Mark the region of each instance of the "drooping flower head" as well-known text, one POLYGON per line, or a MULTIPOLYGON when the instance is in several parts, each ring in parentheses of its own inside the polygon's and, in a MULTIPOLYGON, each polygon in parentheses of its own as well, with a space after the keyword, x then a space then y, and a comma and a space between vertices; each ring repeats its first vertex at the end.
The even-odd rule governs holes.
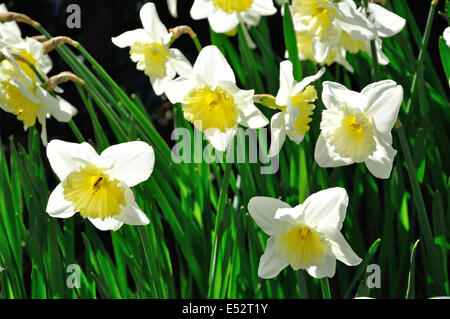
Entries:
POLYGON ((321 130, 315 149, 315 159, 320 167, 334 167, 364 162, 371 173, 377 178, 389 178, 392 168, 394 158, 397 152, 392 147, 392 140, 391 131, 396 121, 403 97, 403 88, 392 80, 384 80, 367 85, 360 93, 349 90, 341 84, 327 81, 323 83, 322 100, 326 108, 322 113, 321 130))
POLYGON ((239 22, 249 26, 256 26, 259 22, 261 16, 268 16, 276 13, 276 9, 273 4, 273 0, 195 0, 190 12, 191 16, 194 20, 198 20, 207 18, 213 31, 219 33, 226 33, 231 31, 238 26, 239 22))
POLYGON ((227 146, 236 133, 238 124, 252 128, 261 128, 268 124, 268 120, 255 106, 252 99, 254 94, 254 90, 242 90, 237 87, 234 72, 219 49, 214 46, 209 46, 202 49, 193 67, 193 72, 188 76, 182 76, 169 83, 166 94, 172 103, 182 103, 184 117, 205 133, 205 136, 218 151, 225 151, 227 146))
POLYGON ((267 242, 265 251, 260 260, 258 272, 258 276, 264 279, 275 278, 283 269, 289 265, 295 270, 305 270, 312 276, 316 278, 334 277, 337 259, 350 266, 357 265, 362 261, 353 251, 341 233, 348 203, 348 197, 345 189, 337 187, 317 192, 306 199, 303 204, 292 207, 283 201, 268 197, 253 197, 248 204, 248 209, 251 216, 261 229, 270 236, 267 242))
POLYGON ((293 74, 293 67, 291 61, 284 61, 280 63, 280 87, 276 97, 276 103, 283 108, 281 112, 275 114, 271 120, 271 146, 269 152, 270 157, 276 156, 279 152, 285 140, 286 135, 293 141, 298 144, 302 141, 305 135, 309 130, 309 124, 312 120, 312 116, 315 106, 313 103, 317 98, 317 93, 314 87, 310 84, 320 78, 326 70, 323 68, 315 75, 304 78, 301 82, 297 83, 294 79, 293 74))
POLYGON ((112 37, 112 42, 117 46, 121 48, 130 47, 130 57, 132 61, 137 63, 137 69, 143 71, 149 78, 156 95, 162 95, 167 87, 167 83, 176 77, 177 73, 181 75, 190 72, 192 68, 190 63, 178 49, 170 48, 166 45, 170 42, 172 36, 161 22, 157 13, 154 3, 150 2, 145 4, 140 11, 140 17, 143 27, 139 29, 128 31, 116 37, 112 37))
POLYGON ((51 166, 61 182, 50 195, 46 210, 50 216, 58 218, 70 218, 78 211, 83 218, 88 218, 99 230, 118 230, 123 224, 136 225, 144 225, 149 223, 148 218, 137 205, 133 193, 130 188, 148 179, 152 172, 155 160, 153 148, 146 143, 141 141, 129 142, 111 146, 98 155, 91 145, 87 143, 76 144, 53 139, 47 146, 47 156, 51 166))
POLYGON ((72 117, 76 114, 76 109, 66 101, 58 96, 54 96, 43 87, 44 83, 48 80, 46 73, 51 68, 51 64, 44 54, 43 45, 39 42, 28 37, 26 40, 14 45, 3 48, 2 52, 6 59, 1 62, 0 69, 0 108, 7 112, 12 113, 17 116, 17 119, 23 122, 25 128, 30 127, 35 125, 37 119, 42 126, 41 137, 43 144, 47 145, 46 119, 51 115, 61 122, 69 122, 72 117), (38 76, 28 63, 30 63, 40 75, 38 76), (23 61, 16 57, 23 57, 23 61))

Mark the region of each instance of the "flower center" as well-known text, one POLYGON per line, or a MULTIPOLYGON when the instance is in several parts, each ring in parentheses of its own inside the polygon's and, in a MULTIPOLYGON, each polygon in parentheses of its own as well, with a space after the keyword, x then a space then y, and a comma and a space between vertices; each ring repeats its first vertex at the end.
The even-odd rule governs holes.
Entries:
POLYGON ((23 95, 19 88, 8 81, 3 81, 1 84, 1 94, 0 100, 4 100, 6 107, 10 109, 13 114, 16 115, 18 120, 22 121, 25 126, 30 127, 34 126, 36 121, 36 113, 40 106, 39 104, 33 102, 23 95))
POLYGON ((200 129, 216 128, 225 133, 227 128, 232 128, 237 124, 238 118, 238 113, 234 99, 232 95, 224 89, 217 87, 213 90, 208 84, 199 88, 194 88, 184 97, 185 103, 183 107, 185 118, 191 122, 196 126, 201 125, 200 129))
POLYGON ((330 3, 326 0, 294 0, 292 8, 293 8, 294 17, 300 21, 303 24, 308 27, 308 32, 311 37, 317 36, 323 38, 326 34, 326 33, 330 26, 330 21, 333 17, 335 13, 333 8, 326 5, 330 3))
POLYGON ((312 120, 311 117, 316 106, 312 103, 317 99, 317 93, 314 87, 310 85, 302 92, 294 96, 290 96, 295 107, 297 107, 300 111, 300 112, 296 119, 294 123, 295 127, 295 134, 304 135, 310 128, 309 124, 312 120))
POLYGON ((225 13, 231 14, 235 12, 242 12, 247 10, 252 4, 253 0, 213 0, 213 5, 218 8, 222 9, 225 13))
POLYGON ((334 108, 334 109, 323 110, 323 116, 321 124, 321 128, 324 136, 330 144, 330 145, 334 147, 334 151, 342 157, 351 159, 356 162, 362 162, 375 151, 376 146, 373 126, 366 116, 358 111, 352 110, 345 108, 344 109, 334 108))
POLYGON ((294 227, 284 234, 281 234, 275 237, 275 242, 276 248, 281 258, 287 257, 291 266, 295 270, 302 269, 306 269, 312 266, 318 265, 322 263, 327 253, 330 249, 330 244, 324 239, 322 235, 309 227, 302 225, 294 227))
POLYGON ((130 49, 130 57, 133 62, 137 62, 137 70, 143 70, 147 76, 152 77, 163 78, 166 74, 166 63, 169 52, 161 43, 154 42, 152 43, 144 43, 138 41, 133 44, 130 49))
POLYGON ((72 203, 75 211, 79 211, 83 218, 89 217, 92 218, 101 218, 102 220, 120 213, 121 207, 126 205, 124 188, 121 186, 119 181, 112 179, 105 173, 105 169, 100 168, 93 164, 89 164, 78 170, 72 171, 62 183, 64 198, 72 203))

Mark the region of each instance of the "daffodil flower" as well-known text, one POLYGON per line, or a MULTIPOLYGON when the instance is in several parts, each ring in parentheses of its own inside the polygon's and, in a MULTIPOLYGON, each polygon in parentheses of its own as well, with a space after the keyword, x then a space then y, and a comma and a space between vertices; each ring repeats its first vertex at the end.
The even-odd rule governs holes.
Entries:
POLYGON ((326 108, 322 113, 321 130, 315 149, 315 160, 320 167, 337 167, 354 163, 364 162, 369 171, 377 178, 389 178, 392 168, 394 158, 397 152, 392 146, 392 138, 391 131, 396 121, 403 97, 403 88, 392 80, 384 80, 367 85, 360 93, 349 90, 341 84, 327 81, 323 83, 322 100, 326 108))
POLYGON ((237 27, 239 23, 249 26, 255 26, 259 24, 261 16, 269 16, 275 14, 277 10, 274 6, 272 0, 195 0, 190 12, 191 16, 194 20, 198 20, 207 18, 213 31, 217 33, 226 33, 231 31, 237 27))
POLYGON ((184 115, 194 126, 203 131, 206 137, 215 149, 224 151, 236 133, 238 124, 255 129, 268 125, 268 120, 253 103, 254 90, 242 90, 237 87, 234 72, 218 48, 214 46, 206 46, 200 53, 193 67, 193 72, 188 76, 182 76, 171 82, 166 91, 166 95, 172 103, 182 103, 184 115))
POLYGON ((121 48, 130 47, 130 57, 132 61, 137 63, 137 69, 143 71, 150 79, 155 94, 162 95, 165 91, 169 82, 174 79, 177 73, 180 75, 191 72, 192 66, 179 49, 170 48, 167 46, 170 41, 172 36, 161 22, 157 13, 154 3, 149 2, 144 4, 140 11, 140 17, 143 28, 128 31, 116 37, 112 37, 112 42, 117 46, 121 48))
POLYGON ((276 97, 276 104, 282 107, 282 111, 274 115, 271 119, 271 145, 269 151, 269 157, 277 156, 285 140, 286 135, 293 141, 298 144, 302 141, 305 135, 309 130, 309 124, 312 120, 311 117, 315 107, 313 103, 317 98, 317 93, 314 87, 310 84, 320 78, 326 70, 323 68, 315 75, 304 78, 301 82, 297 83, 294 79, 293 74, 293 67, 291 61, 284 61, 280 63, 280 87, 276 97))
POLYGON ((337 3, 327 0, 293 0, 292 8, 295 30, 311 39, 311 47, 313 58, 318 63, 324 63, 327 59, 330 59, 329 54, 340 42, 354 40, 363 42, 373 40, 375 36, 370 22, 362 13, 358 11, 355 3, 351 0, 342 0, 337 3))
MULTIPOLYGON (((400 32, 404 28, 406 21, 405 19, 377 4, 369 3, 367 9, 368 15, 369 15, 368 19, 372 24, 375 35, 375 47, 377 55, 378 63, 382 65, 386 65, 389 64, 389 60, 382 50, 382 38, 392 37, 400 32)), ((370 41, 365 41, 363 51, 367 52, 372 58, 372 55, 370 41)), ((366 10, 361 6, 360 10, 364 15, 366 10)))
POLYGON ((107 148, 99 155, 89 143, 76 144, 53 139, 47 146, 47 156, 51 166, 61 182, 53 191, 49 198, 46 210, 51 217, 60 218, 70 218, 78 211, 83 218, 88 219, 96 227, 101 230, 118 230, 123 224, 136 225, 148 225, 149 220, 136 203, 133 192, 130 188, 148 179, 152 172, 155 160, 153 148, 146 143, 141 141, 128 142, 111 146, 107 148))
POLYGON ((47 143, 46 119, 51 116, 61 122, 69 122, 77 111, 74 107, 62 98, 58 96, 54 96, 45 90, 43 83, 28 64, 20 60, 16 61, 13 53, 22 57, 27 61, 31 63, 45 81, 47 78, 45 71, 49 66, 44 57, 43 47, 41 43, 30 38, 16 45, 3 48, 2 52, 7 59, 2 61, 0 67, 0 106, 4 111, 15 114, 19 120, 23 122, 25 128, 34 126, 37 118, 42 127, 41 132, 41 139, 45 147, 47 143))
POLYGON ((248 209, 251 216, 261 229, 270 236, 267 242, 265 251, 260 260, 258 272, 258 276, 264 279, 274 278, 289 264, 293 270, 305 270, 312 276, 316 278, 334 277, 337 259, 349 266, 356 266, 362 261, 353 251, 341 233, 348 203, 348 197, 345 189, 337 187, 320 191, 308 197, 303 204, 292 207, 283 201, 268 197, 253 197, 248 204, 248 209))
POLYGON ((172 16, 172 17, 176 18, 178 17, 177 8, 177 0, 167 0, 167 3, 169 11, 172 16))

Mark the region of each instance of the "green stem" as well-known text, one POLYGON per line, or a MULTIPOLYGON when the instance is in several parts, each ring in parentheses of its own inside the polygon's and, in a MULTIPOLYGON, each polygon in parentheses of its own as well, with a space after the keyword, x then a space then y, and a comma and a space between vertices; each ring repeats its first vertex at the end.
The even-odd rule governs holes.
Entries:
POLYGON ((406 106, 406 112, 408 115, 414 98, 417 87, 417 82, 419 73, 423 73, 423 61, 427 47, 430 35, 432 25, 437 6, 438 0, 432 0, 431 5, 428 16, 424 34, 421 45, 417 62, 416 71, 413 76, 413 78, 410 90, 410 96, 406 106))
POLYGON ((220 189, 218 205, 214 228, 213 243, 212 247, 213 251, 211 256, 210 269, 210 273, 208 293, 208 298, 211 298, 213 293, 212 289, 214 285, 215 270, 216 266, 218 247, 218 239, 220 223, 222 220, 226 202, 228 195, 228 189, 231 171, 232 167, 232 163, 227 163, 225 167, 225 172, 224 172, 220 189))
POLYGON ((331 299, 331 294, 330 289, 329 282, 327 277, 320 279, 321 286, 323 299, 331 299))
POLYGON ((424 243, 425 249, 434 277, 435 281, 439 287, 440 293, 445 293, 439 283, 442 283, 441 279, 443 279, 442 271, 434 242, 433 236, 424 201, 416 174, 416 170, 413 161, 404 130, 401 124, 397 124, 398 130, 403 155, 405 159, 407 167, 407 171, 412 189, 415 204, 418 214, 418 218, 420 230, 424 238, 424 243))
POLYGON ((79 143, 85 142, 85 140, 81 132, 78 128, 77 126, 73 120, 70 120, 68 123, 69 126, 73 132, 79 143))
POLYGON ((200 42, 199 41, 197 36, 193 37, 190 38, 193 40, 193 41, 199 53, 200 53, 201 49, 202 51, 202 46, 200 42))

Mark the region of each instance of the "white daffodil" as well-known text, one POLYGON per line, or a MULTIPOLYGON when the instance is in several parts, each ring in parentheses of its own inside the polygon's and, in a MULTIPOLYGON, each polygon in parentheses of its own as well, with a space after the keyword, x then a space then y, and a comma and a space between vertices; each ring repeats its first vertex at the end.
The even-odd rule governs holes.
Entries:
POLYGON ((315 106, 313 103, 317 98, 317 93, 314 87, 309 84, 320 78, 326 70, 323 68, 315 75, 304 78, 301 82, 297 83, 294 79, 293 74, 293 67, 291 61, 284 61, 280 63, 280 87, 276 97, 276 104, 282 107, 282 111, 274 115, 271 119, 271 145, 269 151, 269 157, 277 156, 285 140, 286 135, 293 141, 298 144, 302 141, 306 133, 309 129, 309 123, 312 121, 311 116, 313 113, 315 106))
POLYGON ((144 4, 140 11, 140 17, 143 27, 139 29, 128 31, 116 37, 112 37, 112 42, 117 46, 121 48, 130 47, 130 57, 132 61, 137 63, 137 69, 142 70, 149 78, 156 95, 161 95, 165 92, 168 82, 175 78, 176 74, 182 75, 191 72, 192 66, 179 49, 170 48, 166 45, 170 42, 172 36, 161 22, 157 13, 154 3, 149 2, 144 4))
POLYGON ((214 46, 206 46, 200 53, 193 67, 193 72, 188 76, 180 77, 170 83, 166 91, 166 95, 172 103, 182 103, 185 118, 194 124, 194 126, 203 131, 205 136, 209 140, 213 147, 220 151, 224 151, 236 133, 238 124, 254 129, 266 126, 269 122, 253 103, 254 90, 242 90, 237 87, 234 72, 218 48, 214 46))
POLYGON ((315 159, 320 167, 337 167, 354 163, 364 162, 369 171, 376 177, 385 179, 389 177, 392 169, 393 161, 397 151, 393 149, 391 131, 396 121, 403 97, 403 88, 392 80, 384 80, 367 85, 360 93, 349 90, 341 84, 327 81, 323 83, 322 100, 326 108, 322 113, 321 130, 315 149, 315 159))
POLYGON ((177 8, 177 0, 167 0, 167 3, 169 11, 172 16, 172 17, 176 18, 178 17, 177 8))
POLYGON ((275 14, 277 11, 273 4, 273 0, 195 0, 190 12, 191 16, 194 20, 198 20, 207 18, 213 31, 219 33, 226 33, 231 31, 238 26, 239 23, 249 26, 255 26, 259 24, 261 16, 269 16, 275 14))
POLYGON ((443 37, 445 41, 447 46, 450 48, 450 26, 446 28, 443 33, 443 37))
MULTIPOLYGON (((382 50, 382 38, 392 37, 400 32, 404 28, 406 21, 405 19, 401 17, 379 5, 373 3, 369 3, 367 9, 369 21, 373 24, 373 29, 375 32, 375 47, 378 61, 381 65, 385 65, 389 64, 389 60, 382 50)), ((367 52, 371 57, 372 55, 370 41, 365 41, 363 51, 367 52)), ((364 15, 366 11, 361 7, 360 9, 364 15)), ((360 45, 356 43, 355 47, 359 47, 360 45)))
POLYGON ((40 74, 44 81, 48 80, 44 69, 48 67, 44 55, 43 47, 41 43, 29 38, 17 45, 3 48, 2 52, 7 59, 3 60, 0 65, 0 108, 7 112, 12 113, 24 124, 25 128, 34 126, 37 118, 42 127, 41 136, 43 144, 47 145, 47 140, 46 121, 47 117, 52 116, 61 122, 69 122, 76 113, 76 109, 66 101, 58 96, 53 96, 43 88, 43 83, 27 63, 15 59, 14 54, 21 56, 34 66, 34 67, 40 74))
MULTIPOLYGON (((310 50, 314 61, 321 64, 328 63, 331 58, 329 55, 332 50, 341 45, 343 41, 354 40, 363 42, 373 40, 375 35, 372 29, 373 27, 369 20, 358 10, 355 4, 352 0, 342 0, 336 3, 328 0, 293 0, 292 5, 293 18, 296 32, 307 37, 311 40, 311 46, 305 50, 310 50)), ((303 55, 308 56, 305 52, 303 55)), ((340 53, 336 51, 334 54, 340 53)))
POLYGON ((275 278, 283 269, 289 265, 295 270, 304 269, 312 276, 316 278, 334 277, 337 259, 349 266, 356 266, 362 261, 353 251, 341 233, 348 203, 348 197, 345 189, 337 187, 317 192, 308 197, 303 204, 293 207, 280 200, 267 197, 253 197, 248 204, 248 209, 251 216, 261 229, 270 236, 267 242, 265 251, 260 260, 258 272, 258 276, 264 279, 275 278))
POLYGON ((53 139, 47 146, 47 156, 51 166, 61 182, 53 191, 49 198, 46 210, 51 217, 62 218, 70 218, 78 211, 83 218, 88 218, 99 230, 118 230, 123 224, 136 225, 148 225, 149 220, 136 203, 133 192, 130 188, 148 179, 152 172, 155 160, 153 148, 146 143, 141 141, 129 142, 111 146, 106 149, 99 155, 89 143, 76 144, 53 139))

